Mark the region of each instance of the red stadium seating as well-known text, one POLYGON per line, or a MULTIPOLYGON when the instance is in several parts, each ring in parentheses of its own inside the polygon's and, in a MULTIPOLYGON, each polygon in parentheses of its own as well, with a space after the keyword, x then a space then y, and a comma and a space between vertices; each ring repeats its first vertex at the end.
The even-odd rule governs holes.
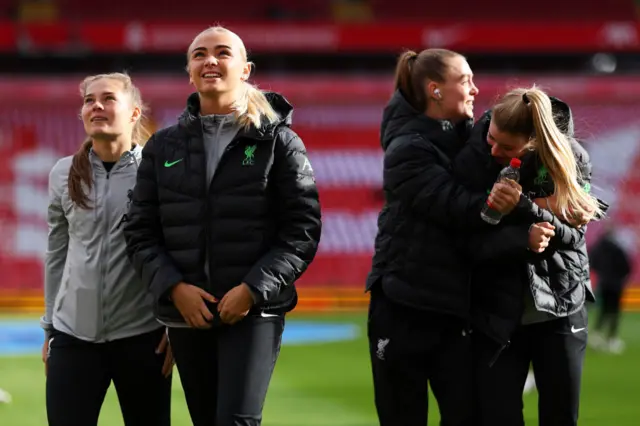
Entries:
POLYGON ((601 2, 579 1, 538 0, 534 2, 515 2, 511 0, 486 0, 474 2, 466 0, 429 1, 397 0, 393 1, 383 0, 370 0, 373 4, 377 20, 416 20, 420 21, 429 20, 472 20, 497 21, 506 19, 523 20, 627 20, 635 18, 636 12, 633 0, 608 0, 605 8, 601 2), (578 2, 580 7, 575 7, 578 2))
MULTIPOLYGON (((177 8, 175 2, 168 0, 113 0, 98 7, 93 3, 82 0, 58 0, 61 10, 60 16, 64 19, 109 20, 151 20, 162 19, 204 21, 212 24, 219 21, 230 21, 265 20, 275 16, 275 8, 283 12, 283 17, 323 21, 331 20, 331 0, 274 0, 270 1, 258 0, 246 0, 238 2, 216 1, 182 0, 177 8)), ((533 2, 515 2, 511 0, 487 0, 476 2, 465 0, 433 1, 394 0, 369 0, 372 6, 374 15, 377 20, 410 20, 415 21, 438 20, 485 20, 494 21, 507 19, 520 20, 622 20, 627 21, 636 18, 636 10, 633 0, 608 0, 605 7, 599 2, 581 1, 578 8, 575 1, 540 0, 533 2)))
POLYGON ((100 20, 171 20, 202 21, 210 25, 227 21, 266 20, 276 7, 280 8, 290 16, 311 17, 321 20, 329 17, 330 2, 322 0, 315 0, 295 1, 290 0, 278 1, 246 0, 234 2, 224 1, 181 0, 178 4, 171 0, 138 0, 134 1, 122 0, 112 0, 100 7, 82 0, 58 0, 63 12, 59 15, 67 19, 100 20))

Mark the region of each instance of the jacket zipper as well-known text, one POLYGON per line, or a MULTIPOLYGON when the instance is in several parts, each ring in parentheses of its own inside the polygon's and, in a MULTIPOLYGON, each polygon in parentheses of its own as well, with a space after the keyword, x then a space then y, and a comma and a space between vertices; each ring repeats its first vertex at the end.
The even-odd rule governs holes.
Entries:
MULTIPOLYGON (((220 158, 210 182, 206 182, 205 203, 206 209, 205 207, 206 216, 205 220, 206 240, 205 254, 207 263, 209 267, 207 285, 209 294, 214 295, 214 290, 212 282, 213 276, 213 262, 210 255, 211 245, 211 235, 212 231, 211 222, 211 215, 210 204, 214 204, 215 198, 212 192, 213 184, 223 163, 225 156, 233 147, 237 145, 239 141, 239 137, 235 137, 227 146, 220 157, 220 158)), ((205 171, 204 175, 206 181, 206 159, 205 162, 205 171)), ((203 143, 204 141, 204 134, 202 134, 203 143)))
POLYGON ((102 232, 102 244, 101 242, 102 253, 100 263, 101 277, 98 289, 97 332, 96 340, 99 341, 102 336, 106 336, 106 331, 104 328, 105 323, 104 316, 104 289, 106 285, 106 281, 108 257, 109 235, 108 212, 109 206, 108 202, 110 183, 110 173, 105 170, 106 176, 104 192, 103 217, 104 228, 102 232))
POLYGON ((107 172, 104 198, 103 217, 104 222, 103 241, 103 254, 102 258, 104 259, 101 263, 101 284, 99 294, 99 323, 103 328, 102 333, 105 337, 105 341, 109 341, 106 338, 108 333, 106 328, 104 298, 104 290, 107 284, 107 267, 109 263, 110 255, 111 242, 110 227, 109 201, 110 197, 110 176, 115 173, 120 163, 121 159, 120 158, 113 166, 110 172, 107 172))

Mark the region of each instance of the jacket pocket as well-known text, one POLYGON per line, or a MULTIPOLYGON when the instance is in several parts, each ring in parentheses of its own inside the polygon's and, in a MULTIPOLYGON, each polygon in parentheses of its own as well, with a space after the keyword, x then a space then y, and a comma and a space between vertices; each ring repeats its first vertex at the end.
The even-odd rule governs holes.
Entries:
POLYGON ((61 322, 77 336, 92 340, 97 337, 99 324, 101 321, 102 312, 99 308, 97 289, 93 288, 75 288, 67 288, 60 300, 56 315, 61 322))

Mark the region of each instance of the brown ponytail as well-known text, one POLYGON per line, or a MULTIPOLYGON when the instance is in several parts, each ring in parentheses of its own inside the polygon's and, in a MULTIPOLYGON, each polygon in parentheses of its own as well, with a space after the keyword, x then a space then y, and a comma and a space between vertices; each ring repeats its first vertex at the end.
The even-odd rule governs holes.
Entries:
POLYGON ((90 164, 89 154, 92 147, 92 141, 88 138, 81 146, 79 150, 75 153, 73 157, 68 179, 68 190, 71 201, 79 207, 83 209, 90 209, 88 195, 84 189, 83 184, 90 190, 93 185, 93 179, 91 163, 90 164))
POLYGON ((415 93, 412 79, 413 71, 413 66, 418 56, 416 52, 408 50, 399 57, 396 67, 395 76, 395 88, 401 91, 406 100, 415 108, 419 110, 424 109, 422 105, 424 96, 419 92, 415 93))
POLYGON ((410 50, 403 53, 399 58, 396 66, 395 77, 395 88, 400 91, 407 101, 417 110, 421 112, 426 111, 428 101, 425 92, 425 84, 430 81, 441 83, 445 81, 450 58, 461 57, 459 53, 445 49, 425 49, 419 53, 410 50))

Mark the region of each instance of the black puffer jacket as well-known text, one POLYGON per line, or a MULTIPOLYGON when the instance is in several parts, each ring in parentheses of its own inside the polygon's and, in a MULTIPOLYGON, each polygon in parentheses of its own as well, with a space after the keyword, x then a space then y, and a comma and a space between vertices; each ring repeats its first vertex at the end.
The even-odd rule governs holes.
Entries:
POLYGON ((485 191, 471 193, 455 182, 450 170, 451 161, 466 139, 471 122, 453 126, 450 122, 430 119, 410 106, 400 92, 396 92, 385 109, 381 127, 381 143, 384 150, 384 182, 385 204, 379 216, 372 270, 367 281, 367 290, 380 283, 386 296, 398 303, 421 309, 468 318, 469 306, 469 272, 454 234, 462 229, 489 227, 480 219, 480 211, 486 199, 485 191))
MULTIPOLYGON (((505 345, 509 341, 511 334, 520 323, 524 307, 524 294, 530 287, 537 309, 560 317, 569 315, 579 310, 586 300, 594 300, 591 288, 585 238, 586 227, 576 229, 565 223, 546 210, 538 208, 530 199, 551 195, 555 189, 535 151, 522 156, 521 179, 524 194, 517 208, 496 227, 468 236, 470 256, 474 266, 472 281, 472 308, 475 326, 505 345), (541 255, 528 251, 528 233, 530 224, 545 221, 555 225, 556 235, 547 249, 541 255)), ((503 166, 494 161, 486 138, 491 115, 489 110, 478 120, 468 144, 455 160, 455 176, 463 183, 476 190, 490 190, 503 166)), ((575 140, 572 145, 583 184, 587 190, 592 176, 588 153, 575 140)), ((553 102, 557 125, 569 135, 573 135, 573 122, 569 106, 554 98, 553 102)))
POLYGON ((203 288, 220 300, 227 291, 244 282, 250 286, 257 300, 254 310, 270 312, 283 312, 293 309, 297 301, 295 282, 314 259, 321 234, 321 217, 318 193, 313 174, 303 143, 290 127, 293 108, 281 95, 267 92, 267 98, 281 119, 277 124, 241 130, 225 150, 210 185, 206 181, 206 165, 198 94, 191 95, 178 124, 159 131, 149 140, 144 149, 125 233, 129 255, 136 269, 155 297, 158 319, 169 322, 183 322, 181 316, 168 297, 169 290, 179 282, 186 282, 203 288), (208 280, 204 270, 206 252, 209 263, 208 280))

